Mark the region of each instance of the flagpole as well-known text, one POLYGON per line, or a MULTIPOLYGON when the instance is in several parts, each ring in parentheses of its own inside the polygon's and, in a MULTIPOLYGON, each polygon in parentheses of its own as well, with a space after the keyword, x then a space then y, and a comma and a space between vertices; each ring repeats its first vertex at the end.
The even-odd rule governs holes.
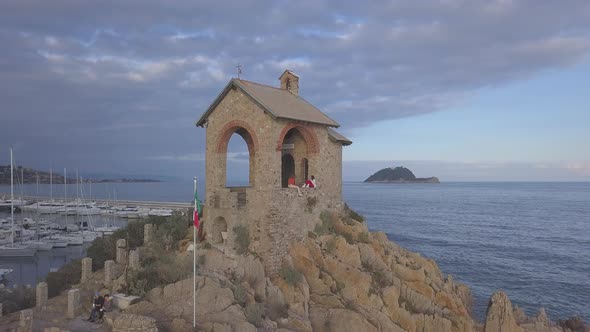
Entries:
MULTIPOLYGON (((193 281, 193 331, 196 327, 196 253, 197 249, 196 240, 196 227, 194 217, 195 219, 195 214, 193 211, 193 270, 194 274, 193 281)), ((195 194, 197 190, 197 177, 194 177, 194 192, 195 194)), ((194 194, 195 197, 194 209, 197 209, 196 195, 194 194)))

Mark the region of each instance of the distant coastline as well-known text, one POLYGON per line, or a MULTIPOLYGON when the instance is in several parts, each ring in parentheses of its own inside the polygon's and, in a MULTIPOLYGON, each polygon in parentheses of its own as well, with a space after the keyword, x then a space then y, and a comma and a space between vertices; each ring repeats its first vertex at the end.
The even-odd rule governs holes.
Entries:
MULTIPOLYGON (((38 182, 40 184, 49 184, 53 181, 53 184, 62 184, 65 182, 72 184, 76 183, 76 179, 68 177, 66 180, 64 176, 58 173, 49 174, 51 173, 20 166, 16 166, 14 169, 14 183, 17 184, 23 183, 24 184, 34 184, 38 182)), ((80 180, 83 183, 150 183, 161 182, 160 180, 141 178, 108 178, 104 179, 84 178, 80 180)), ((10 174, 10 165, 0 165, 0 185, 10 185, 11 181, 10 174)))

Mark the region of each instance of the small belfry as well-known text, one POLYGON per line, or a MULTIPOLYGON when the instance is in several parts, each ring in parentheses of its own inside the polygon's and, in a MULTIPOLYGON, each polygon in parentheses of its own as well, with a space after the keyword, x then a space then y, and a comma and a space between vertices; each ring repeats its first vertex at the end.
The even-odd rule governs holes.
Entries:
POLYGON ((232 78, 196 123, 200 127, 206 128, 206 187, 204 215, 205 219, 204 228, 209 242, 230 251, 234 249, 235 241, 232 231, 236 226, 246 227, 252 240, 247 248, 261 256, 268 271, 275 272, 280 268, 281 259, 286 252, 288 243, 306 236, 314 227, 322 210, 342 207, 342 148, 353 143, 335 130, 340 125, 299 95, 299 77, 290 70, 285 70, 279 78, 280 88, 269 86, 236 78, 232 78), (227 148, 230 137, 234 134, 241 136, 247 144, 249 157, 249 184, 245 187, 226 187, 227 148), (317 181, 317 188, 294 188, 293 184, 300 187, 313 175, 317 181))

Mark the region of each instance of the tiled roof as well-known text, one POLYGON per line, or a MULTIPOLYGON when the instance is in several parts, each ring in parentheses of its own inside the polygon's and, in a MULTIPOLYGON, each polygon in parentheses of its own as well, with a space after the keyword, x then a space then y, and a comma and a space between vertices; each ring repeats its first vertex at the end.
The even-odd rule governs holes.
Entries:
POLYGON ((239 79, 232 79, 221 93, 197 122, 197 126, 202 126, 208 116, 229 90, 234 85, 238 87, 248 95, 266 111, 276 118, 286 119, 314 123, 334 127, 339 127, 339 124, 304 99, 291 93, 286 90, 239 79))
POLYGON ((352 141, 348 139, 344 136, 334 130, 330 128, 328 128, 328 132, 330 136, 330 138, 337 142, 339 142, 346 146, 352 144, 352 141))

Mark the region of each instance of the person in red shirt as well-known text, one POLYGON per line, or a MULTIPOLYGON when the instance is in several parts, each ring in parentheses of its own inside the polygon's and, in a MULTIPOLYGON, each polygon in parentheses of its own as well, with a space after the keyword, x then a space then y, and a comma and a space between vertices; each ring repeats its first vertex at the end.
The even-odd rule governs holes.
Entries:
POLYGON ((291 175, 288 179, 288 187, 291 188, 296 188, 299 196, 303 196, 302 195, 300 188, 296 185, 295 184, 295 179, 294 175, 291 175))

